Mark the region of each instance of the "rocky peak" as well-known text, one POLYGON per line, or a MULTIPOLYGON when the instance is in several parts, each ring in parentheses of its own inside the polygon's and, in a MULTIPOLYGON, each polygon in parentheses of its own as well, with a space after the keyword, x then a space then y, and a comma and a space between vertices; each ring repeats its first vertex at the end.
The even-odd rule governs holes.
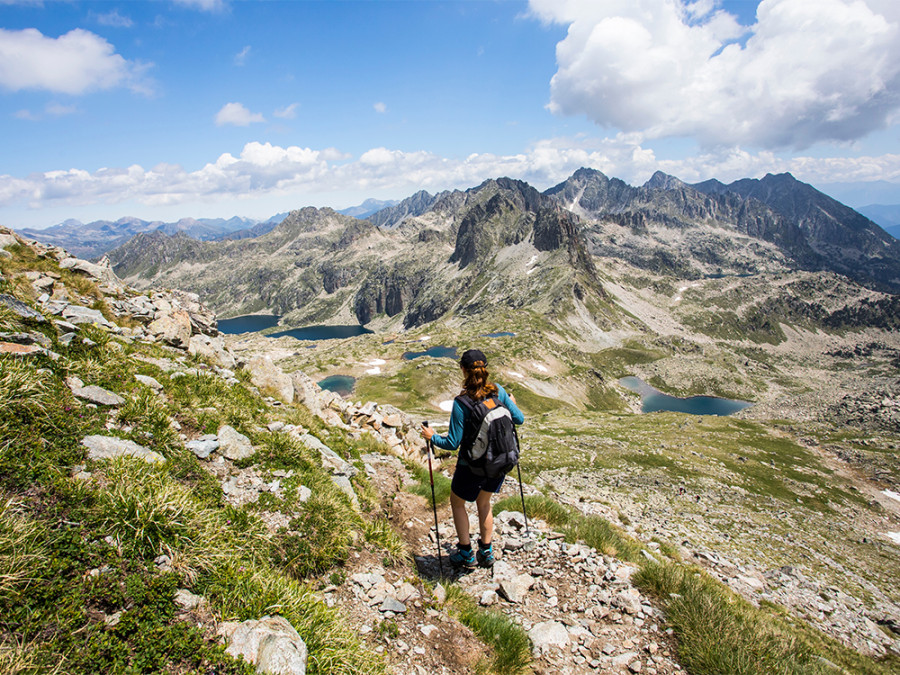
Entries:
POLYGON ((687 185, 676 177, 666 174, 661 171, 656 171, 650 179, 642 186, 647 189, 662 189, 666 190, 681 189, 687 185))

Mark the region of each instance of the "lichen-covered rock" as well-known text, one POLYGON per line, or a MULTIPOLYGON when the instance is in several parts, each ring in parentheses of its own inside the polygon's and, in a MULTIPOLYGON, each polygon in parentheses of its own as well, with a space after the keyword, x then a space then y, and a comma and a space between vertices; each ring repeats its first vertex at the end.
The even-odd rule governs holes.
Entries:
POLYGON ((241 656, 256 667, 258 672, 274 675, 306 675, 307 649, 303 640, 287 619, 279 616, 272 617, 267 616, 257 621, 248 620, 236 625, 232 624, 222 625, 228 641, 227 653, 234 657, 241 656))

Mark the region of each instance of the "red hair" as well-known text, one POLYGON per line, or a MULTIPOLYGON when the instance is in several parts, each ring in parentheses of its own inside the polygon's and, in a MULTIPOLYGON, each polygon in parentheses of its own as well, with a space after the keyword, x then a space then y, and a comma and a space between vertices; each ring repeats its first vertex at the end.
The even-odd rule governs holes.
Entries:
POLYGON ((461 366, 464 374, 463 394, 467 394, 471 398, 477 402, 498 393, 498 387, 489 381, 489 374, 484 362, 480 361, 476 361, 471 367, 461 366))

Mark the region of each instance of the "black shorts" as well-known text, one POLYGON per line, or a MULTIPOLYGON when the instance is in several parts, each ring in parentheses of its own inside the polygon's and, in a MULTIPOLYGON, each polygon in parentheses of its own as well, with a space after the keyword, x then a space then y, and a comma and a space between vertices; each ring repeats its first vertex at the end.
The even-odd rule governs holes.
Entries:
POLYGON ((505 479, 505 475, 493 478, 475 475, 468 466, 457 463, 451 484, 451 490, 454 494, 468 502, 474 502, 482 490, 488 492, 495 493, 499 492, 505 479))

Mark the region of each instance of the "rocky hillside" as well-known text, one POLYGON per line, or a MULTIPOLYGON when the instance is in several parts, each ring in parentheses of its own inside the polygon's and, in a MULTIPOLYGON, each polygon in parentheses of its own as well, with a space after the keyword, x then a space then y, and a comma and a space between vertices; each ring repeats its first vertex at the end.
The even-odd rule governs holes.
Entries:
MULTIPOLYGON (((814 445, 810 430, 748 422, 543 410, 541 400, 518 390, 525 413, 523 486, 509 476, 496 509, 496 568, 464 574, 445 566, 454 541, 446 498, 451 457, 435 458, 439 528, 434 529, 418 414, 381 402, 355 402, 321 390, 277 343, 223 343, 213 315, 192 294, 158 290, 146 295, 121 283, 106 264, 94 264, 0 231, 0 480, 0 667, 5 672, 33 672, 404 673, 703 673, 740 672, 897 673, 896 550, 878 533, 900 526, 899 514, 867 502, 872 487, 794 443, 795 432, 814 445)), ((567 233, 564 219, 532 192, 515 185, 484 186, 489 195, 461 195, 471 207, 501 215, 482 235, 506 243, 524 234, 577 267, 584 264, 585 249, 567 233), (532 222, 501 218, 522 211, 535 214, 532 222)), ((462 235, 452 253, 463 271, 493 252, 462 235)), ((393 348, 378 342, 340 341, 330 351, 357 359, 393 348)), ((320 231, 316 211, 296 220, 285 242, 320 231)), ((559 348, 552 368, 561 369, 568 352, 559 348)), ((409 366, 427 373, 441 359, 409 366)), ((506 378, 502 348, 494 370, 506 378)), ((313 351, 309 372, 328 354, 313 351)), ((867 434, 868 443, 883 446, 886 437, 867 434)), ((850 426, 832 443, 849 443, 850 426)), ((457 230, 482 226, 477 217, 457 230)))

